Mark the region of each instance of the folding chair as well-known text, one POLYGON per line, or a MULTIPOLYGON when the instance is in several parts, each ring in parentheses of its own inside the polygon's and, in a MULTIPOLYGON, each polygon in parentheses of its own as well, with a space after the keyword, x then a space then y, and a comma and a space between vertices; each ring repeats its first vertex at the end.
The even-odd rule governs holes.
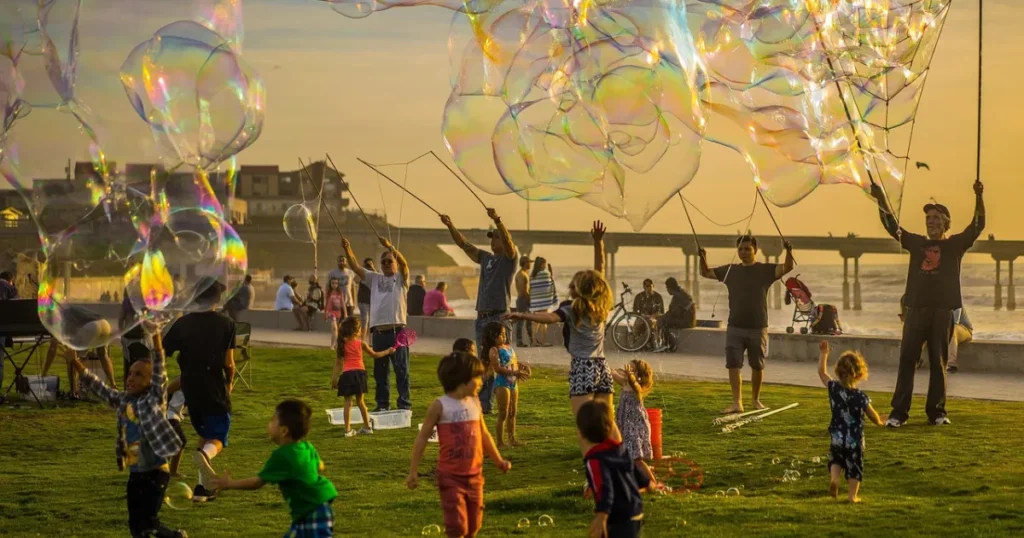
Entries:
POLYGON ((240 381, 248 388, 252 388, 252 381, 250 365, 251 361, 250 348, 251 324, 244 322, 236 322, 235 326, 236 330, 234 349, 239 350, 238 356, 235 357, 235 362, 236 368, 235 375, 235 379, 240 381))

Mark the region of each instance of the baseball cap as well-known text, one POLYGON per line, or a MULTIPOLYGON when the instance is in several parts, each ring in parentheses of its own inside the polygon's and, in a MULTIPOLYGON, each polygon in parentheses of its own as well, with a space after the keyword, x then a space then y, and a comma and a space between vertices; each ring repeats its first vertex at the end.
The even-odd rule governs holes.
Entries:
POLYGON ((932 210, 935 210, 944 215, 948 218, 952 218, 947 207, 941 204, 935 203, 929 203, 924 206, 923 211, 926 213, 932 210))

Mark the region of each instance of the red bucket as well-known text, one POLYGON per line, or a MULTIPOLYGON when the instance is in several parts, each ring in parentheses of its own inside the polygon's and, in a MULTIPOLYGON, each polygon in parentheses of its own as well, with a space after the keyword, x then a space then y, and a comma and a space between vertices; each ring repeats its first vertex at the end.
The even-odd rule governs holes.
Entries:
POLYGON ((662 409, 646 409, 651 427, 651 442, 653 455, 653 459, 657 460, 662 458, 662 409))

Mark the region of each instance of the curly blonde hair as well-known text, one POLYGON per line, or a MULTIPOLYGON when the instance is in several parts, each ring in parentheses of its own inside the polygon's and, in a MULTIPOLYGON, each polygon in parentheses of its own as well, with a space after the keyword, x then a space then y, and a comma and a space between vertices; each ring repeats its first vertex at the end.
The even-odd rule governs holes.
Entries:
POLYGON ((578 327, 584 319, 588 319, 592 325, 598 325, 606 320, 613 306, 613 299, 611 290, 601 273, 593 270, 587 270, 578 275, 573 282, 577 297, 573 299, 571 308, 576 319, 575 323, 578 327))
POLYGON ((641 359, 634 359, 626 365, 625 370, 628 384, 637 395, 641 402, 644 397, 653 387, 654 380, 652 367, 647 362, 641 359))
POLYGON ((845 386, 851 388, 868 378, 868 367, 866 361, 860 353, 855 351, 846 351, 840 357, 835 368, 835 372, 841 383, 845 386))

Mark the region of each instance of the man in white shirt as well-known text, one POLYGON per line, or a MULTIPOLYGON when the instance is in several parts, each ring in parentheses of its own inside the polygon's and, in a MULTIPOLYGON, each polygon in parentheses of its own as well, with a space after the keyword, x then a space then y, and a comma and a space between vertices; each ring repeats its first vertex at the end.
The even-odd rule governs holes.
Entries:
MULTIPOLYGON (((380 257, 381 273, 360 266, 348 240, 343 238, 342 243, 349 264, 359 278, 370 290, 370 313, 368 327, 371 337, 372 348, 376 351, 386 350, 395 346, 398 333, 405 327, 407 320, 407 305, 406 298, 409 287, 409 268, 405 259, 386 238, 379 240, 386 250, 380 257)), ((374 368, 376 411, 388 410, 390 406, 390 367, 394 367, 398 393, 397 408, 402 409, 411 409, 409 370, 409 351, 407 347, 400 347, 390 355, 374 360, 374 368)))
POLYGON ((328 285, 331 278, 337 278, 345 299, 346 316, 352 316, 355 312, 355 297, 356 293, 355 274, 348 266, 346 256, 343 254, 338 256, 337 261, 337 268, 330 271, 327 276, 328 285))
POLYGON ((296 330, 308 330, 306 325, 307 321, 303 307, 303 302, 300 300, 295 292, 296 281, 289 275, 285 275, 282 284, 277 291, 275 302, 275 310, 283 311, 287 310, 292 311, 299 325, 296 330))

